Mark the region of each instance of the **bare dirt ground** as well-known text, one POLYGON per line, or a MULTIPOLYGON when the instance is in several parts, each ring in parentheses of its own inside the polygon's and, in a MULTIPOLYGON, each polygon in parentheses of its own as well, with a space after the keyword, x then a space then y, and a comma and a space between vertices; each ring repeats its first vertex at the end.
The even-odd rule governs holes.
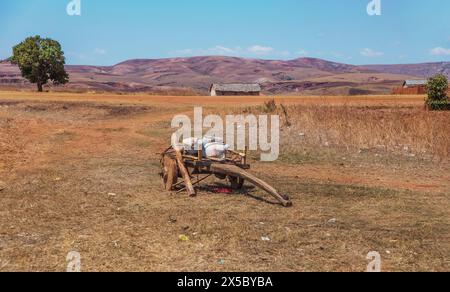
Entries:
MULTIPOLYGON (((159 174, 159 153, 169 144, 171 119, 177 113, 191 113, 196 105, 206 106, 209 111, 238 110, 243 107, 261 105, 268 97, 233 98, 187 97, 165 97, 138 95, 87 95, 83 94, 0 92, 0 271, 66 271, 66 253, 75 250, 82 255, 82 271, 365 271, 368 263, 367 254, 374 250, 381 254, 384 271, 448 271, 450 266, 450 164, 447 158, 433 160, 382 153, 342 151, 338 149, 305 146, 295 159, 288 159, 284 154, 275 164, 253 161, 253 172, 291 196, 295 206, 287 209, 270 203, 270 198, 248 186, 249 195, 241 194, 226 195, 212 193, 206 188, 195 198, 162 192, 159 174), (188 236, 189 241, 179 241, 180 234, 188 236)), ((376 96, 372 97, 281 97, 276 100, 285 104, 320 104, 375 107, 422 107, 423 97, 376 96)), ((207 182, 207 186, 221 183, 213 180, 207 182)))

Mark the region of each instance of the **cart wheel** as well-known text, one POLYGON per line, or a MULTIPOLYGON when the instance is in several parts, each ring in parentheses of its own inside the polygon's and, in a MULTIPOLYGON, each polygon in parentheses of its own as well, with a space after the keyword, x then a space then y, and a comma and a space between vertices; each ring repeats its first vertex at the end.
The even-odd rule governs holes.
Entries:
POLYGON ((163 160, 163 176, 162 174, 163 184, 166 191, 170 191, 172 190, 174 185, 177 184, 178 180, 178 169, 177 164, 175 160, 168 157, 164 157, 163 160))
POLYGON ((234 190, 241 190, 243 187, 245 180, 241 178, 232 176, 228 176, 228 179, 231 185, 231 188, 234 190))

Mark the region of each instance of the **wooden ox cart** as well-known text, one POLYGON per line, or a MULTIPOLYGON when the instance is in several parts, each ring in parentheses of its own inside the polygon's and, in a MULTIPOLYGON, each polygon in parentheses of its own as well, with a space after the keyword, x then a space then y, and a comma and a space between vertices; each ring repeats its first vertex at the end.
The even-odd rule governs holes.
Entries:
POLYGON ((187 154, 182 146, 178 147, 169 147, 162 155, 161 162, 162 168, 161 177, 166 191, 175 191, 178 193, 186 191, 190 197, 196 196, 197 193, 194 187, 213 175, 222 180, 228 180, 233 190, 239 190, 243 188, 244 182, 248 182, 265 191, 275 198, 282 205, 286 207, 292 206, 292 203, 288 196, 280 194, 277 190, 267 183, 248 172, 250 166, 247 162, 247 153, 244 154, 228 150, 226 153, 226 159, 222 160, 211 158, 204 158, 202 150, 198 150, 198 155, 195 156, 187 154))

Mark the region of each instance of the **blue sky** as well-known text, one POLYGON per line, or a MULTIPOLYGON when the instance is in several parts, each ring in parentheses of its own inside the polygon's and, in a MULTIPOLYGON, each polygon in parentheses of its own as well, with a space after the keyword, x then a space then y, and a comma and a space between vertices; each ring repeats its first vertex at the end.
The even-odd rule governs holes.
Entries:
POLYGON ((450 0, 382 0, 382 16, 369 16, 365 10, 370 0, 163 0, 81 0, 81 16, 68 16, 65 9, 70 0, 0 0, 0 59, 10 56, 12 46, 28 36, 37 34, 61 41, 69 64, 111 65, 131 58, 159 58, 201 55, 227 55, 269 59, 292 59, 300 57, 313 57, 353 64, 398 63, 410 63, 434 61, 450 61, 450 0))

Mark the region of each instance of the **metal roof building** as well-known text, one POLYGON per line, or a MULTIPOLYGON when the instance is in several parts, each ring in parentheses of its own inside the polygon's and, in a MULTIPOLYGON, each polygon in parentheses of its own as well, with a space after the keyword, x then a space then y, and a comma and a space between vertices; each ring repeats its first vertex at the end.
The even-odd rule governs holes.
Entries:
POLYGON ((427 80, 405 80, 403 84, 403 86, 404 88, 420 86, 426 86, 428 82, 427 80))
POLYGON ((261 86, 258 84, 244 84, 236 83, 234 84, 212 84, 210 88, 210 95, 213 96, 244 96, 249 95, 256 96, 260 95, 261 91, 261 86))

